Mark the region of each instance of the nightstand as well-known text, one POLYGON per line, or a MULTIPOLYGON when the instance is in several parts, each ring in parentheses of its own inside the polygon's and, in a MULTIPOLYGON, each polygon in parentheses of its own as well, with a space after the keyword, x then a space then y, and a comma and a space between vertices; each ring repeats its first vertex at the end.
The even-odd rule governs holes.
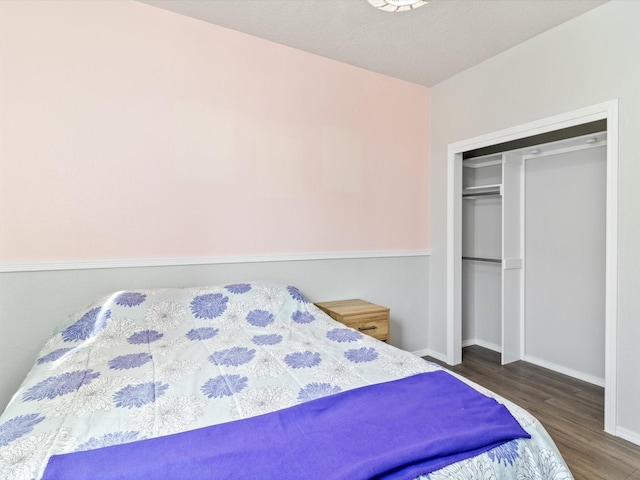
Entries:
POLYGON ((335 320, 368 335, 385 342, 389 343, 389 308, 358 299, 343 300, 315 303, 315 305, 326 313, 335 320))

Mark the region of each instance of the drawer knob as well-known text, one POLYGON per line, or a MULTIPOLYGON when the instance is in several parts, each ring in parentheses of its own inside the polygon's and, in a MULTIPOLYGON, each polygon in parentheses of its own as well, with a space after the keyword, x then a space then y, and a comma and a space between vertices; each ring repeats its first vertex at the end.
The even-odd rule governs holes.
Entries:
POLYGON ((373 325, 375 326, 359 327, 358 330, 361 331, 372 330, 377 329, 377 326, 373 325))

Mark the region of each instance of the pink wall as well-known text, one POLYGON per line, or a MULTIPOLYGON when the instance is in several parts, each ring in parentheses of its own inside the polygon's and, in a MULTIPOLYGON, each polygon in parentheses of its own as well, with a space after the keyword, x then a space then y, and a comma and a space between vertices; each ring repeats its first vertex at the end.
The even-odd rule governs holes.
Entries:
POLYGON ((290 253, 415 250, 428 249, 428 89, 343 64, 135 2, 125 1, 0 1, 0 262, 246 255, 290 253))

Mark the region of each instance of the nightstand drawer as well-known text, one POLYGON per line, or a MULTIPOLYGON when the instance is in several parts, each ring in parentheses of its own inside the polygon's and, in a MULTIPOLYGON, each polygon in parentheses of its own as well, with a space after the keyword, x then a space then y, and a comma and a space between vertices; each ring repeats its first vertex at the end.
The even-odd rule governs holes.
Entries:
POLYGON ((389 325, 388 313, 382 317, 378 318, 348 318, 341 322, 348 326, 361 332, 383 341, 388 341, 388 323, 389 325))
POLYGON ((316 303, 315 305, 337 321, 342 323, 349 327, 371 336, 382 341, 389 342, 389 308, 374 304, 358 299, 337 301, 316 303))

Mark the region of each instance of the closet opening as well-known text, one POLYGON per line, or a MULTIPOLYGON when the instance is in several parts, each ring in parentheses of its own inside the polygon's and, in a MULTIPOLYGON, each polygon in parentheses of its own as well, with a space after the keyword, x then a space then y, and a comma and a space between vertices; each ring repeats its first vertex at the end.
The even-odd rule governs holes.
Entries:
POLYGON ((501 363, 523 360, 605 387, 605 431, 615 435, 616 373, 615 353, 617 268, 617 100, 450 145, 448 170, 447 295, 447 362, 454 365, 462 361, 462 347, 475 344, 501 353, 501 363))
MULTIPOLYGON (((462 346, 479 345, 501 354, 503 365, 519 359, 604 387, 605 281, 606 130, 540 144, 526 143, 526 147, 478 157, 463 155, 462 192, 462 346)), ((594 122, 573 131, 591 131, 594 124, 606 128, 606 122, 594 122)))

